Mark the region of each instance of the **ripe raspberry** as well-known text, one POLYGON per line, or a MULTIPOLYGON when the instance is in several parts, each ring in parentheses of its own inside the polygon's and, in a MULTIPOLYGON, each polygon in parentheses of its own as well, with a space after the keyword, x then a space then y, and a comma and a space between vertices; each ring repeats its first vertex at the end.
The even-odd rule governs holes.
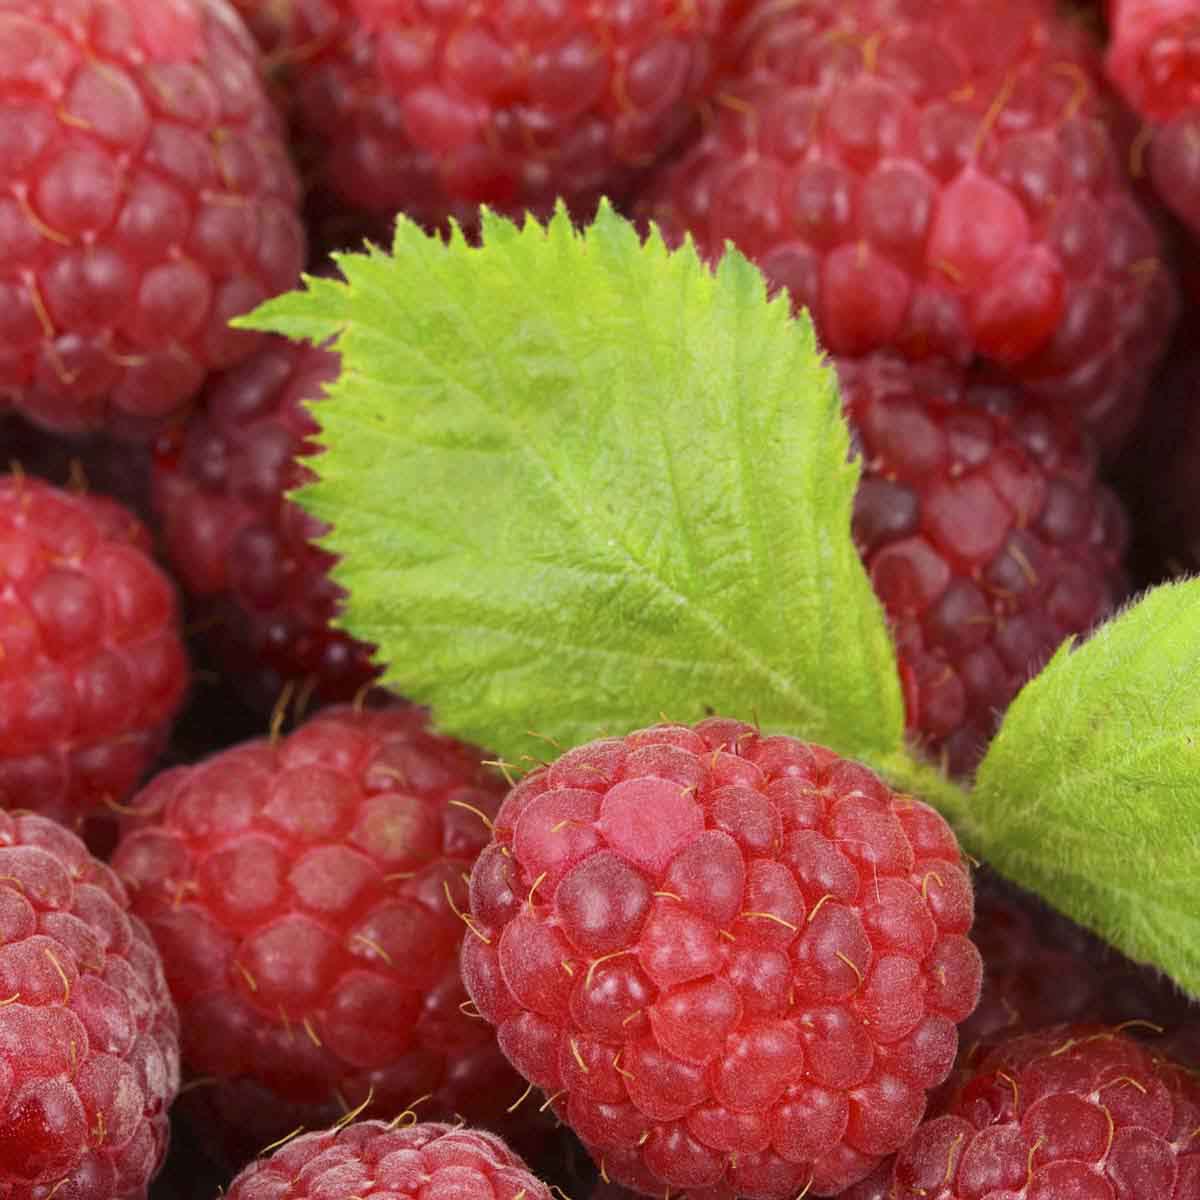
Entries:
POLYGON ((894 1200, 1017 1200, 1193 1200, 1200 1195, 1200 1083, 1136 1042, 1104 1026, 1064 1025, 1011 1040, 995 1048, 897 1156, 893 1179, 894 1200))
POLYGON ((386 1124, 380 1121, 362 1121, 324 1132, 310 1133, 293 1139, 269 1157, 250 1164, 234 1179, 226 1193, 227 1200, 341 1200, 353 1196, 424 1200, 551 1200, 550 1191, 499 1138, 486 1132, 430 1122, 408 1125, 386 1124))
POLYGON ((229 366, 254 348, 256 335, 228 328, 227 320, 293 284, 303 261, 303 233, 297 216, 298 184, 282 138, 280 122, 259 81, 256 46, 226 0, 0 0, 0 403, 7 401, 40 426, 61 431, 111 430, 128 435, 142 434, 181 413, 210 369, 229 366))
MULTIPOLYGON (((450 216, 471 228, 481 202, 519 217, 528 209, 546 217, 560 194, 582 215, 604 194, 618 199, 687 128, 712 78, 716 47, 739 0, 641 0, 634 4, 589 3, 584 0, 504 0, 494 4, 438 3, 410 0, 296 0, 286 14, 279 55, 286 61, 300 156, 313 160, 315 176, 352 209, 390 216, 400 210, 427 226, 442 226, 450 216)), ((281 36, 269 21, 263 36, 269 42, 281 36)))
POLYGON ((147 816, 124 833, 112 860, 163 952, 166 975, 180 1010, 185 1064, 200 1076, 254 1080, 288 1105, 360 1104, 373 1089, 375 1103, 393 1112, 430 1093, 420 1111, 495 1118, 521 1093, 520 1082, 504 1063, 488 1025, 460 1011, 466 997, 456 964, 464 927, 455 910, 466 901, 465 873, 488 838, 483 819, 496 809, 502 790, 472 748, 429 732, 420 709, 395 706, 374 711, 327 709, 284 738, 247 742, 192 766, 160 773, 133 803, 147 816))
POLYGON ((526 777, 507 797, 471 877, 472 931, 463 946, 463 977, 478 1009, 497 1026, 501 1048, 586 1144, 607 1179, 650 1195, 673 1189, 774 1200, 800 1192, 827 1197, 861 1178, 909 1137, 923 1114, 926 1092, 948 1074, 957 1048, 956 1027, 979 996, 980 960, 966 934, 972 919, 972 887, 952 831, 931 808, 893 793, 865 768, 793 738, 761 735, 739 722, 710 718, 692 728, 664 725, 579 747, 526 777))
POLYGON ((155 455, 154 494, 168 555, 186 589, 195 597, 195 610, 224 671, 237 680, 256 707, 270 709, 288 680, 306 681, 324 701, 350 700, 378 671, 371 663, 371 648, 329 627, 343 594, 327 574, 335 558, 312 542, 325 528, 284 495, 311 477, 296 457, 316 450, 311 439, 319 427, 302 405, 320 396, 323 385, 337 375, 339 362, 332 352, 271 336, 251 358, 210 381, 202 394, 203 405, 179 436, 161 438, 155 455))
POLYGON ((1132 107, 1147 122, 1142 142, 1136 145, 1135 163, 1143 162, 1156 193, 1196 235, 1200 237, 1200 14, 1194 0, 1111 0, 1112 36, 1105 64, 1109 77, 1132 107))
POLYGON ((1086 633, 1123 595, 1122 557, 1127 540, 1125 521, 1115 496, 1097 481, 1094 456, 1069 419, 1048 414, 1019 388, 948 368, 911 366, 891 357, 874 356, 838 362, 843 400, 863 455, 864 473, 856 500, 853 535, 891 622, 906 685, 909 725, 928 749, 942 753, 956 773, 973 769, 1008 702, 1068 635, 1086 633))
POLYGON ((119 1200, 144 1196, 167 1151, 167 1111, 179 1087, 178 1022, 163 976, 160 959, 143 924, 130 914, 127 894, 111 870, 88 853, 81 840, 44 816, 0 813, 0 986, 6 999, 0 1009, 0 1078, 4 1103, 0 1118, 0 1187, 10 1200, 34 1200, 60 1191, 73 1200, 119 1200))
POLYGON ((703 254, 716 256, 729 238, 813 316, 825 347, 839 356, 891 349, 915 359, 942 357, 964 364, 979 356, 1005 368, 1045 404, 1071 409, 1113 446, 1131 429, 1146 389, 1148 366, 1161 354, 1176 303, 1157 234, 1129 190, 1108 118, 1095 47, 1083 30, 1057 16, 1050 0, 964 0, 948 5, 916 0, 816 0, 800 5, 763 3, 748 23, 736 74, 723 88, 714 121, 682 158, 664 168, 638 203, 642 217, 655 219, 671 242, 690 231, 703 254))
POLYGON ((0 477, 0 806, 34 809, 73 825, 104 805, 126 800, 161 749, 187 687, 188 675, 172 584, 149 556, 150 534, 129 510, 105 496, 70 493, 22 473, 0 477))
POLYGON ((1194 0, 1110 0, 1111 37, 1105 64, 1109 77, 1117 86, 1133 109, 1148 119, 1166 119, 1187 108, 1200 108, 1200 13, 1194 0))

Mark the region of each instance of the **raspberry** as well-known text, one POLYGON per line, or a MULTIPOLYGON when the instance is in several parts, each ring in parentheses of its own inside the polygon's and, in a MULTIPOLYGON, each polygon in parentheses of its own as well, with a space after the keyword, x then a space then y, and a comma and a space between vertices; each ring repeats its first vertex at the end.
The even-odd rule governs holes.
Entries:
POLYGON ((282 1122, 288 1105, 360 1104, 372 1093, 376 1104, 397 1111, 426 1094, 421 1112, 497 1118, 521 1092, 520 1082, 504 1063, 487 1024, 462 1012, 466 997, 456 964, 464 927, 455 911, 466 902, 465 873, 488 838, 485 821, 503 792, 472 748, 429 732, 420 709, 394 706, 376 711, 329 708, 283 738, 247 742, 197 764, 160 773, 134 802, 146 819, 125 831, 112 860, 131 888, 134 910, 145 919, 163 952, 166 975, 180 1010, 185 1064, 196 1074, 222 1081, 252 1080, 278 1097, 282 1122))
POLYGON ((1013 1039, 995 1048, 897 1156, 893 1178, 894 1200, 1016 1200, 1117 1200, 1192 1200, 1200 1194, 1200 1140, 1194 1135, 1200 1120, 1200 1084, 1179 1067, 1158 1058, 1138 1043, 1104 1026, 1063 1025, 1013 1039))
POLYGON ((364 1120, 325 1132, 310 1133, 293 1139, 269 1157, 250 1164, 234 1179, 226 1193, 228 1200, 329 1200, 357 1195, 419 1200, 551 1200, 550 1191, 499 1138, 486 1132, 430 1122, 404 1126, 364 1120))
POLYGON ((165 1155, 168 1138, 167 1110, 179 1087, 178 1022, 153 943, 142 923, 130 914, 127 893, 112 871, 89 853, 79 838, 41 815, 0 813, 0 987, 6 999, 0 1009, 0 1076, 4 1095, 0 1126, 0 1187, 10 1200, 35 1200, 61 1190, 73 1200, 120 1200, 144 1196, 165 1155))
MULTIPOLYGON (((520 218, 527 209, 546 217, 560 194, 582 216, 602 194, 622 198, 653 161, 677 141, 693 118, 712 77, 716 46, 740 0, 642 0, 633 4, 508 0, 489 5, 402 0, 298 0, 288 13, 280 51, 292 75, 288 81, 301 155, 314 159, 316 177, 352 209, 390 216, 400 210, 427 226, 441 226, 450 218, 473 227, 481 202, 520 218)), ((270 41, 280 36, 277 25, 263 35, 270 41)))
POLYGON ((131 512, 105 496, 69 493, 28 475, 0 475, 0 805, 32 809, 74 824, 101 807, 126 800, 161 749, 185 691, 189 673, 181 639, 173 585, 151 559, 149 533, 131 512))
POLYGON ((853 533, 878 595, 890 618, 906 685, 909 723, 927 749, 944 754, 951 770, 965 773, 975 765, 1007 704, 1067 636, 1086 632, 1106 614, 1126 589, 1120 565, 1127 540, 1125 519, 1115 496, 1097 481, 1095 458, 1068 418, 1049 415, 1017 387, 944 367, 914 367, 892 357, 838 361, 844 404, 862 452, 864 473, 856 499, 853 533))
POLYGON ((939 356, 965 365, 978 356, 1007 370, 1044 404, 1069 409, 1115 446, 1133 426, 1146 389, 1148 368, 1163 350, 1176 302, 1156 232, 1125 181, 1091 38, 1056 14, 1049 0, 966 0, 934 5, 921 0, 818 0, 803 4, 762 4, 746 26, 742 54, 706 131, 679 160, 662 169, 639 202, 640 215, 655 220, 672 243, 690 231, 704 255, 717 256, 729 238, 812 315, 824 345, 833 354, 854 356, 889 348, 915 360, 939 356))
POLYGON ((60 431, 110 430, 140 436, 181 413, 209 370, 229 366, 253 349, 257 335, 228 328, 227 320, 294 284, 303 261, 303 232, 297 215, 298 187, 276 114, 259 81, 256 47, 237 15, 220 0, 0 0, 0 254, 0 396, 38 425, 60 431))
POLYGON ((791 737, 761 735, 741 722, 711 718, 693 727, 662 725, 580 747, 525 777, 507 797, 471 877, 471 928, 463 946, 463 976, 478 1009, 497 1026, 501 1048, 585 1143, 607 1179, 648 1195, 677 1189, 773 1200, 799 1193, 826 1197, 857 1181, 906 1140, 922 1117, 926 1092, 949 1072, 957 1046, 956 1026, 977 1002, 981 967, 967 933, 972 921, 972 888, 954 834, 932 808, 893 793, 864 767, 791 737))
POLYGON ((1135 163, 1143 161, 1156 193, 1196 235, 1200 237, 1200 15, 1193 0, 1111 0, 1112 37, 1105 64, 1110 79, 1147 124, 1135 163))
POLYGON ((975 874, 975 922, 971 935, 983 955, 984 971, 980 1003, 960 1028, 960 1064, 977 1061, 982 1049, 1007 1036, 1065 1023, 1088 1022, 1127 1026, 1131 1035, 1144 1036, 1156 1054, 1168 1054, 1186 1066, 1200 1066, 1200 1008, 1150 968, 1140 966, 1039 900, 986 869, 975 874))
POLYGON ((1194 0, 1110 0, 1110 21, 1112 33, 1105 64, 1109 77, 1118 87, 1132 108, 1148 119, 1167 119, 1187 108, 1200 108, 1200 16, 1194 0))
POLYGON ((371 663, 371 648, 329 627, 344 593, 328 576, 334 557, 313 543, 325 527, 284 495, 311 477, 296 456, 313 452, 317 424, 303 406, 321 395, 322 385, 337 376, 339 360, 332 352, 271 336, 251 358, 210 381, 202 395, 203 405, 180 436, 161 439, 155 456, 154 493, 169 558, 194 599, 199 625, 207 628, 220 665, 258 708, 271 708, 287 680, 306 681, 322 700, 348 700, 378 673, 371 663))

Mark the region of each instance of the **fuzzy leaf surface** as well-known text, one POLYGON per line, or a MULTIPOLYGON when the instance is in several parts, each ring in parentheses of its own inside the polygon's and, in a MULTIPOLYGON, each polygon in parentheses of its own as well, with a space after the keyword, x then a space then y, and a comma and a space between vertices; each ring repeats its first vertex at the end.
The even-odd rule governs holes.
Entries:
POLYGON ((306 289, 272 300, 240 323, 318 342, 335 335, 344 369, 312 411, 322 428, 317 481, 296 493, 302 505, 333 527, 324 544, 341 558, 334 575, 350 594, 342 625, 378 648, 391 687, 432 706, 438 726, 513 758, 538 748, 531 730, 564 746, 659 720, 696 720, 710 710, 806 737, 867 758, 894 752, 903 744, 903 711, 894 656, 883 617, 850 537, 851 505, 859 476, 830 368, 821 359, 808 318, 793 319, 785 299, 769 299, 762 276, 734 250, 712 271, 688 245, 670 252, 655 233, 643 243, 632 226, 606 207, 581 231, 561 211, 545 226, 485 216, 481 246, 431 237, 402 218, 391 251, 336 256, 345 281, 308 280, 306 289))
POLYGON ((1079 922, 1094 929, 1135 960, 1157 963, 1194 996, 1200 996, 1200 580, 1158 586, 1079 646, 1064 645, 1044 670, 1019 693, 981 766, 967 811, 973 847, 1004 874, 1037 892, 1079 922))

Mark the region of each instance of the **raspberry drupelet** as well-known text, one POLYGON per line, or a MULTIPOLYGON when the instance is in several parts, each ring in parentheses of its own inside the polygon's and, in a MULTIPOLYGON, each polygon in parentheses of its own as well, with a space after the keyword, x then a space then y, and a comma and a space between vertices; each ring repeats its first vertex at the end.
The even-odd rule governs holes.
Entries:
POLYGON ((396 705, 374 710, 330 707, 285 736, 243 743, 197 764, 163 771, 132 801, 139 814, 123 833, 112 860, 163 953, 166 975, 180 1012, 185 1067, 235 1095, 240 1080, 257 1086, 263 1098, 262 1145, 295 1127, 289 1120, 307 1106, 306 1126, 373 1098, 369 1115, 394 1114, 424 1096, 420 1114, 499 1122, 524 1086, 503 1060, 488 1024, 463 1011, 466 998, 458 968, 466 878, 505 789, 475 749, 429 731, 422 709, 396 705))
POLYGON ((0 1061, 0 1189, 8 1200, 41 1200, 54 1193, 80 1200, 142 1200, 167 1151, 169 1108, 179 1088, 178 1020, 166 985, 158 952, 141 922, 130 914, 127 892, 112 871, 89 853, 82 841, 55 822, 37 815, 0 813, 0 1061))
POLYGON ((866 768, 792 737, 762 735, 741 722, 712 718, 693 726, 662 725, 578 747, 517 783, 497 815, 494 841, 480 856, 471 875, 471 933, 463 942, 463 977, 479 1011, 497 1026, 501 1049, 590 1150, 605 1179, 649 1195, 685 1189, 691 1195, 779 1200, 800 1193, 827 1197, 860 1180, 909 1137, 924 1112, 927 1091, 947 1077, 957 1050, 956 1026, 977 1003, 982 965, 969 938, 973 890, 954 835, 941 816, 922 803, 893 793, 866 768))
POLYGON ((942 757, 956 774, 973 770, 1010 700, 1067 637, 1087 634, 1125 595, 1123 560, 1128 538, 1126 518, 1115 495, 1099 482, 1095 452, 1067 415, 1047 413, 1023 388, 945 366, 911 365, 889 355, 837 361, 844 407, 864 462, 853 522, 854 538, 891 624, 905 684, 910 729, 928 752, 942 757))
POLYGON ((325 527, 285 495, 311 478, 301 457, 313 452, 317 423, 305 407, 339 371, 338 357, 330 351, 272 336, 245 362, 211 379, 202 394, 203 406, 181 430, 159 439, 154 457, 153 494, 168 557, 192 601, 191 612, 223 670, 253 707, 269 712, 290 680, 308 689, 318 701, 348 701, 379 672, 371 660, 372 648, 329 626, 343 595, 328 573, 335 557, 314 543, 325 527))
POLYGON ((238 15, 222 0, 0 0, 0 405, 11 405, 36 425, 62 432, 108 431, 142 437, 183 412, 210 370, 227 366, 251 351, 258 335, 229 328, 228 320, 294 284, 304 259, 304 237, 298 214, 299 187, 278 117, 260 81, 257 48, 238 15))
POLYGON ((850 356, 888 348, 912 359, 987 360, 1019 378, 1046 406, 1067 409, 1094 429, 1107 448, 1118 444, 1133 426, 1146 393, 1148 369, 1164 349, 1177 300, 1158 235, 1132 193, 1099 67, 1099 51, 1083 30, 1058 15, 1051 0, 966 0, 944 5, 920 0, 817 0, 803 4, 759 4, 744 26, 740 58, 715 100, 713 120, 682 156, 664 166, 638 201, 638 211, 674 242, 688 232, 710 258, 730 239, 811 314, 827 351, 850 356))
POLYGON ((1092 1025, 1061 1025, 1000 1043, 957 1087, 952 1097, 925 1121, 896 1159, 890 1196, 897 1200, 1122 1200, 1196 1200, 1200 1195, 1200 1084, 1195 1077, 1112 1028, 1092 1025))
POLYGON ((362 1121, 293 1138, 271 1155, 246 1166, 225 1191, 228 1200, 320 1200, 356 1196, 387 1197, 391 1200, 551 1200, 550 1190, 500 1138, 482 1131, 431 1122, 406 1125, 398 1122, 362 1121))
POLYGON ((0 476, 0 806, 36 810, 73 826, 100 809, 126 802, 164 745, 190 679, 173 585, 150 556, 150 534, 132 512, 106 496, 63 490, 32 476, 19 473, 0 476))

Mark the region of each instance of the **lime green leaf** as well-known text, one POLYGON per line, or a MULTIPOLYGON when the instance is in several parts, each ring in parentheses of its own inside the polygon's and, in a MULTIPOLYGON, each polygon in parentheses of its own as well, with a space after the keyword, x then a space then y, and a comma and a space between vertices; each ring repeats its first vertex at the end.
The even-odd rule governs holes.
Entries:
POLYGON ((351 594, 342 624, 378 647, 391 686, 434 707, 439 726, 513 757, 531 748, 530 729, 566 744, 660 719, 695 720, 711 710, 801 734, 853 754, 894 753, 902 742, 902 701, 886 626, 850 538, 851 503, 859 477, 830 369, 818 354, 810 321, 793 319, 783 298, 769 301, 761 275, 737 252, 728 253, 714 274, 689 246, 671 253, 656 234, 642 244, 632 226, 605 205, 592 226, 578 231, 560 210, 547 227, 485 216, 481 247, 433 238, 401 219, 392 251, 337 256, 346 282, 308 280, 308 289, 270 301, 242 324, 318 341, 336 335, 344 370, 312 412, 323 427, 318 481, 297 493, 302 505, 333 526, 325 545, 343 558, 335 575, 351 594))
POLYGON ((1016 698, 978 773, 968 812, 969 841, 1002 873, 1041 894, 1059 909, 1096 931, 1136 960, 1156 962, 1193 995, 1200 996, 1200 580, 1159 586, 1077 648, 1066 646, 1016 698))

